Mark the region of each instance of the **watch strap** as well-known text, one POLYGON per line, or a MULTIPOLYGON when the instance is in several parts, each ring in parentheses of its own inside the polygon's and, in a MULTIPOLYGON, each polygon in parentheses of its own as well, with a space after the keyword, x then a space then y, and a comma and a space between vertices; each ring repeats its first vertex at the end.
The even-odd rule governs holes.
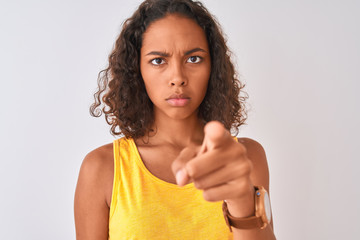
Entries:
POLYGON ((247 229, 260 228, 264 225, 263 224, 261 217, 254 216, 243 218, 238 218, 231 216, 231 215, 228 210, 226 202, 224 201, 222 206, 223 212, 225 219, 226 222, 229 227, 230 231, 232 232, 231 226, 232 226, 239 229, 247 229))

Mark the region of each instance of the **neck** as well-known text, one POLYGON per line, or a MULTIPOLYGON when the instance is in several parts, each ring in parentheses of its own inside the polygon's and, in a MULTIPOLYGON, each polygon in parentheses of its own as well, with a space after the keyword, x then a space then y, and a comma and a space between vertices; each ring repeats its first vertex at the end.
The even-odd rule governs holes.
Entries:
POLYGON ((201 145, 204 135, 203 129, 205 125, 202 120, 198 118, 196 113, 184 119, 174 119, 163 116, 160 114, 154 114, 155 116, 154 123, 152 127, 154 132, 149 134, 149 143, 155 144, 164 143, 170 144, 181 148, 192 145, 201 145))

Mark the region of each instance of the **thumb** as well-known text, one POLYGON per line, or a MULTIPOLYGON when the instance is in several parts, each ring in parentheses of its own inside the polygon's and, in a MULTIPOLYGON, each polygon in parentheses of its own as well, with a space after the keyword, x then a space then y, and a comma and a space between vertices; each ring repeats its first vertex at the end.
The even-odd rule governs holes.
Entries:
POLYGON ((185 167, 186 163, 194 157, 196 156, 196 153, 194 149, 190 148, 184 148, 180 153, 178 157, 174 160, 171 167, 172 169, 173 174, 175 175, 176 181, 179 186, 183 186, 190 182, 190 178, 187 172, 185 167))

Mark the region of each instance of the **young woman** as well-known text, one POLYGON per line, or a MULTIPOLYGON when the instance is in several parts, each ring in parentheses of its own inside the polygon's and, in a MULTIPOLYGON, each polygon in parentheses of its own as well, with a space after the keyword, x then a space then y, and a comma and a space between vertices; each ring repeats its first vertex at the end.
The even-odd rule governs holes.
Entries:
POLYGON ((271 211, 266 192, 269 188, 269 174, 264 150, 260 144, 252 139, 231 137, 230 131, 238 128, 245 120, 244 97, 238 97, 243 86, 235 77, 235 73, 224 38, 217 23, 201 3, 190 0, 147 0, 141 4, 136 12, 124 23, 123 28, 109 59, 109 66, 99 76, 99 89, 95 96, 95 102, 91 108, 93 116, 99 116, 98 107, 103 103, 102 110, 113 134, 125 136, 90 152, 85 158, 81 167, 75 195, 75 212, 76 234, 78 240, 129 239, 275 239, 272 228, 271 211))

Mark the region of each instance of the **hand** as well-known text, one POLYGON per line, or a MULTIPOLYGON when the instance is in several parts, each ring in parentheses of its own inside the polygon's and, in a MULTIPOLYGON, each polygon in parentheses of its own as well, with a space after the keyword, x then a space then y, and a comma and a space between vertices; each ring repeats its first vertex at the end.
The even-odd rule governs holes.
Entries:
POLYGON ((242 144, 235 141, 228 130, 219 122, 214 121, 207 123, 204 129, 205 135, 203 143, 200 150, 189 148, 185 148, 175 160, 172 165, 172 169, 176 177, 178 185, 182 186, 193 181, 196 188, 203 190, 204 199, 208 201, 216 201, 227 200, 228 204, 241 205, 245 200, 248 206, 253 206, 254 187, 250 179, 250 174, 252 170, 252 162, 247 158, 246 149, 242 144))

